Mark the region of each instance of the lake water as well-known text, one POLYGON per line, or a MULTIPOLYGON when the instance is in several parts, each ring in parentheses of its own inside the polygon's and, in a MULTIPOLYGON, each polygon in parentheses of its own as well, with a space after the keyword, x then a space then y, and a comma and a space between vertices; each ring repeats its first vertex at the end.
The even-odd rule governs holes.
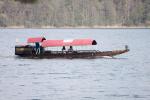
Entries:
MULTIPOLYGON (((150 100, 150 29, 0 29, 0 100, 150 100), (131 52, 111 58, 87 59, 22 59, 15 56, 14 51, 15 41, 17 37, 21 42, 26 40, 29 37, 34 37, 36 36, 44 36, 48 39, 56 39, 87 38, 91 38, 97 40, 98 44, 97 46, 87 47, 82 47, 89 49, 96 49, 104 51, 105 50, 124 49, 124 45, 128 44, 131 52)), ((80 46, 79 49, 83 49, 80 46)))

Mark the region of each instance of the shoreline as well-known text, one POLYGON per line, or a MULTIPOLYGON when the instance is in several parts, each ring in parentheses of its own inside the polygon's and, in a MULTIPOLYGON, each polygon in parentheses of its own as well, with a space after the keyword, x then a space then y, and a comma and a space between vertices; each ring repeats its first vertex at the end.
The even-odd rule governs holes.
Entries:
POLYGON ((94 26, 90 27, 86 26, 72 27, 69 26, 61 27, 45 26, 37 27, 32 27, 18 26, 9 26, 7 27, 0 27, 0 29, 150 29, 150 26, 94 26))

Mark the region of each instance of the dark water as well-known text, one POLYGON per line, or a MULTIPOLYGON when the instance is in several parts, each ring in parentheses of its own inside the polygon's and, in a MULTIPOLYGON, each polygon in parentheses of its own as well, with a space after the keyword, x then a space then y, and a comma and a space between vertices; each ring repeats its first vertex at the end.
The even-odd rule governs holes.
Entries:
MULTIPOLYGON (((150 100, 150 29, 87 29, 53 29, 49 30, 43 29, 0 29, 0 100, 150 100), (103 50, 123 49, 124 45, 128 44, 131 51, 129 53, 118 56, 114 59, 109 58, 93 59, 23 59, 17 58, 14 54, 14 49, 16 37, 17 38, 26 40, 25 39, 32 36, 44 36, 49 39, 88 38, 96 39, 99 44, 97 46, 91 47, 96 49, 103 50)), ((90 47, 82 47, 85 48, 90 49, 90 47)))

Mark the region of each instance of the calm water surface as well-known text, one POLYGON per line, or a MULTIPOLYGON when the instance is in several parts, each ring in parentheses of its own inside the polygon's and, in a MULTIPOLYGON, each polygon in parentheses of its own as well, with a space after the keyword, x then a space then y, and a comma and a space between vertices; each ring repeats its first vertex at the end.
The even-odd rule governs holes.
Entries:
MULTIPOLYGON (((0 100, 150 100, 150 29, 0 29, 0 100), (14 53, 15 40, 18 38, 22 41, 26 40, 27 38, 33 36, 44 36, 49 39, 60 39, 83 38, 92 38, 98 41, 98 45, 91 48, 102 50, 124 49, 124 45, 128 44, 131 52, 121 55, 120 55, 113 59, 112 58, 90 59, 22 59, 15 56, 14 53)), ((91 47, 83 47, 89 49, 91 47)), ((81 49, 82 47, 78 47, 81 49)))

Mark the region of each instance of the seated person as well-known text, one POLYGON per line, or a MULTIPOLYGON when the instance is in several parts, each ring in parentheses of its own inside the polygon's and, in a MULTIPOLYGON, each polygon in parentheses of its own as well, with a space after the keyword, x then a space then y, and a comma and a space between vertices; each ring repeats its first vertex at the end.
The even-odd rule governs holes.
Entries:
POLYGON ((65 46, 63 46, 62 51, 66 50, 65 46))
POLYGON ((68 51, 73 51, 73 47, 71 45, 70 48, 69 47, 68 51))

